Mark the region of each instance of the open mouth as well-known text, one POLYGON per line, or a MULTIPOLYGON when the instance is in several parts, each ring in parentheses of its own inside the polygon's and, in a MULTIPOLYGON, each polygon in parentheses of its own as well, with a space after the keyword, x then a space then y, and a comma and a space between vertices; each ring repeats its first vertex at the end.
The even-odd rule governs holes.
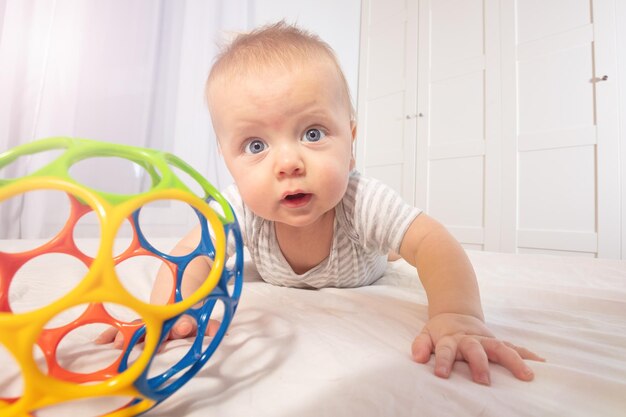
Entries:
POLYGON ((304 198, 307 194, 303 193, 296 193, 298 194, 294 194, 288 195, 284 198, 289 201, 292 201, 304 198))
POLYGON ((299 207, 307 204, 310 200, 312 195, 307 193, 295 193, 287 195, 283 198, 283 204, 289 207, 299 207))

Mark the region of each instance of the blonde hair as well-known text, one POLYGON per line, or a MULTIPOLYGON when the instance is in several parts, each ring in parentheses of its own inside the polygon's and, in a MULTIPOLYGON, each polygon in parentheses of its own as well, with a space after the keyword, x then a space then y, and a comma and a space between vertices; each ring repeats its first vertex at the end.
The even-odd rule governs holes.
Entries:
POLYGON ((257 73, 269 67, 281 67, 286 70, 291 70, 294 66, 320 57, 325 58, 334 66, 345 94, 346 103, 349 107, 351 118, 355 120, 355 111, 352 103, 349 86, 333 49, 316 35, 282 21, 260 27, 250 32, 237 35, 217 56, 208 76, 205 90, 207 94, 211 84, 216 78, 225 74, 232 76, 245 76, 253 73, 257 73))

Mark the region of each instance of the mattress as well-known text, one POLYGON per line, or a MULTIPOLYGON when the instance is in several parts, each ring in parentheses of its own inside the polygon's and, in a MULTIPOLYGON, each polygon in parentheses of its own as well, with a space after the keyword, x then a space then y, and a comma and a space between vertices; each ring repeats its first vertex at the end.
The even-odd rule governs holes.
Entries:
MULTIPOLYGON (((246 263, 245 281, 239 307, 225 338, 207 364, 189 382, 146 415, 191 417, 218 416, 361 416, 626 416, 626 261, 539 255, 526 255, 468 251, 479 281, 487 324, 498 337, 527 348, 546 358, 546 362, 528 362, 536 374, 533 382, 521 382, 500 366, 491 364, 491 387, 473 383, 466 363, 457 362, 449 379, 440 379, 433 374, 433 359, 425 365, 412 362, 409 346, 427 319, 427 297, 413 268, 402 260, 390 263, 386 274, 372 286, 350 289, 304 290, 274 286, 262 281, 251 264, 246 263)), ((13 283, 10 292, 11 303, 26 309, 42 305, 42 300, 76 284, 78 266, 68 258, 49 255, 30 266, 13 283)), ((95 328, 89 333, 74 336, 64 347, 68 361, 79 368, 96 366, 120 354, 110 345, 97 346, 92 341, 102 329, 95 328)), ((109 399, 81 401, 49 408, 37 415, 100 415, 116 402, 109 399)), ((20 392, 19 366, 12 362, 7 350, 0 346, 0 360, 4 370, 0 376, 0 397, 20 392)), ((129 285, 141 294, 148 294, 155 271, 148 261, 139 260, 128 266, 129 285)), ((190 339, 171 341, 154 360, 166 365, 189 349, 190 339)), ((0 251, 19 251, 34 243, 28 241, 0 240, 0 251)), ((84 239, 85 248, 96 248, 97 242, 84 239)), ((175 243, 164 239, 164 247, 175 243)))

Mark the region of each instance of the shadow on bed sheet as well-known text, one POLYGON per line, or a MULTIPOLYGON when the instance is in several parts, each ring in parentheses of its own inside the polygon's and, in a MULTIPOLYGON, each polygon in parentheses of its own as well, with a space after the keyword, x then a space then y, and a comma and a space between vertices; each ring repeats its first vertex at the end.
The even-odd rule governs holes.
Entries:
POLYGON ((296 335, 289 322, 267 312, 252 308, 238 311, 229 331, 216 352, 203 369, 184 387, 171 398, 160 405, 148 414, 152 416, 186 416, 194 410, 213 407, 217 404, 223 403, 249 389, 277 369, 293 352, 293 342, 296 335))

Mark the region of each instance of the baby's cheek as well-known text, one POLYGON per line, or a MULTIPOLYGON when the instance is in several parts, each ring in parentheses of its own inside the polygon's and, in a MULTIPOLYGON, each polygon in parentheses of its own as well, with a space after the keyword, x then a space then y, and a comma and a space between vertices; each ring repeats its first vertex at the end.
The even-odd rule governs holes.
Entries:
POLYGON ((262 185, 258 184, 255 188, 255 186, 243 188, 239 188, 240 193, 244 203, 253 213, 264 218, 271 218, 272 197, 262 185))
POLYGON ((344 195, 348 185, 349 179, 349 172, 345 168, 332 170, 328 169, 325 173, 325 186, 328 197, 338 203, 344 195))
POLYGON ((252 187, 248 187, 244 188, 240 187, 239 189, 243 200, 246 205, 251 208, 255 208, 262 201, 259 197, 259 191, 258 193, 259 188, 252 187))

